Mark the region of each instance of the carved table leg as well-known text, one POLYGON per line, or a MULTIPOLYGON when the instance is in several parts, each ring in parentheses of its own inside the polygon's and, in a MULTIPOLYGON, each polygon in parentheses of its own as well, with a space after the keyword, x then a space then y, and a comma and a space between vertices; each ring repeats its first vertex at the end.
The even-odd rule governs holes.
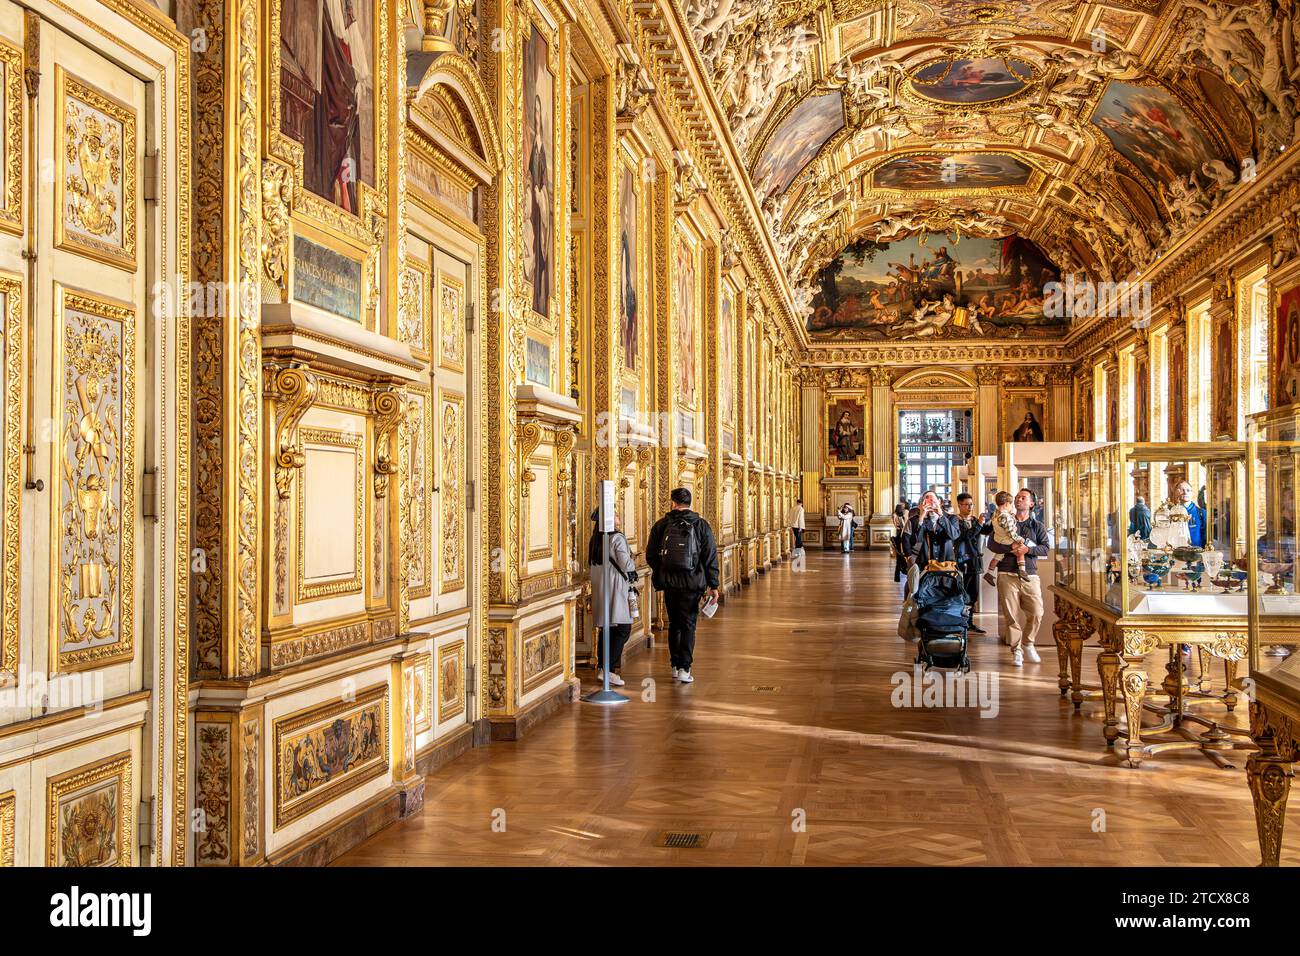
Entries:
POLYGON ((1069 651, 1069 659, 1072 681, 1072 691, 1071 698, 1075 710, 1079 711, 1084 698, 1081 677, 1083 648, 1087 635, 1086 631, 1078 627, 1071 627, 1067 635, 1067 644, 1069 651))
POLYGON ((1108 747, 1113 745, 1119 734, 1116 712, 1117 696, 1117 686, 1121 663, 1121 658, 1115 651, 1105 648, 1098 657, 1098 665, 1103 699, 1104 719, 1103 732, 1108 747))
POLYGON ((1197 691, 1207 691, 1206 685, 1210 682, 1210 670, 1212 659, 1212 655, 1209 648, 1203 645, 1196 645, 1199 668, 1197 677, 1196 688, 1197 691))
POLYGON ((1226 708, 1229 712, 1233 711, 1237 702, 1237 697, 1235 684, 1238 665, 1236 660, 1224 659, 1224 669, 1226 685, 1224 701, 1226 708))
POLYGON ((1137 767, 1141 761, 1141 723, 1143 698, 1146 691, 1147 675, 1142 668, 1142 659, 1128 661, 1120 677, 1120 687, 1123 695, 1128 725, 1127 759, 1130 766, 1137 767))
POLYGON ((1061 696, 1065 696, 1070 690, 1070 679, 1068 653, 1066 637, 1068 626, 1064 621, 1058 619, 1053 623, 1052 635, 1056 645, 1058 657, 1058 685, 1061 696))
POLYGON ((1249 755, 1246 764, 1246 772, 1254 803, 1262 866, 1275 867, 1279 865, 1286 806, 1292 775, 1291 762, 1275 753, 1256 752, 1249 755))

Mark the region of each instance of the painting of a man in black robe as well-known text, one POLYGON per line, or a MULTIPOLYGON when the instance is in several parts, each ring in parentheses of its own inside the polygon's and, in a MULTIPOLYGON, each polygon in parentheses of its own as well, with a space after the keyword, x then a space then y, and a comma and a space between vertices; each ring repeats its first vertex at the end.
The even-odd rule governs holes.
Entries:
POLYGON ((532 284, 532 309, 540 315, 549 316, 552 281, 552 253, 554 180, 552 147, 553 139, 554 80, 547 63, 548 45, 534 24, 524 46, 523 128, 524 132, 525 182, 528 193, 525 206, 524 251, 524 279, 532 284))
POLYGON ((374 21, 372 0, 283 0, 281 18, 281 131, 303 145, 303 188, 358 216, 358 181, 374 184, 374 104, 373 87, 374 21))

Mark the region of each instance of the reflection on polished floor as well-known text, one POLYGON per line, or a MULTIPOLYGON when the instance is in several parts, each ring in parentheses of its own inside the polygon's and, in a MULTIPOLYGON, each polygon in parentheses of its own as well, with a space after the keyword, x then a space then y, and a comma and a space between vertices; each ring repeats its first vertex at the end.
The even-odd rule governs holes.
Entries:
MULTIPOLYGON (((623 671, 634 700, 615 712, 575 703, 522 740, 473 750, 429 777, 423 813, 389 827, 336 862, 340 865, 714 864, 763 865, 1257 865, 1259 854, 1251 802, 1242 770, 1218 770, 1198 752, 1165 753, 1136 770, 1125 768, 1103 748, 1099 703, 1076 715, 1057 692, 1056 652, 1049 635, 1039 635, 1044 663, 1015 670, 994 635, 975 638, 974 669, 998 673, 998 716, 985 720, 976 709, 898 709, 891 705, 892 674, 910 669, 913 649, 895 636, 898 601, 884 554, 809 553, 803 573, 784 564, 729 600, 713 621, 702 621, 693 686, 670 680, 665 646, 631 659, 623 671), (703 834, 702 847, 676 850, 660 846, 665 831, 703 834), (642 701, 637 693, 646 677, 654 677, 654 702, 642 701)), ((1281 863, 1300 863, 1300 831, 1291 830, 1281 863)), ((1085 679, 1095 674, 1095 648, 1085 658, 1085 679)))

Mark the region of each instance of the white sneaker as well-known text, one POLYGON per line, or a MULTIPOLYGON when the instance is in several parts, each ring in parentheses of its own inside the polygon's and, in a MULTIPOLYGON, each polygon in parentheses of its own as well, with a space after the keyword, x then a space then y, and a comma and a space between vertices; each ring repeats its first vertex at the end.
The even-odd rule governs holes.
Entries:
POLYGON ((1029 660, 1034 663, 1041 663, 1041 658, 1035 647, 1032 645, 1028 645, 1025 649, 1025 654, 1029 660))
MULTIPOLYGON (((625 682, 617 673, 610 672, 609 677, 609 682, 611 686, 624 686, 625 682)), ((597 680, 604 682, 603 681, 605 676, 603 670, 597 670, 597 680)))
POLYGON ((694 681, 694 679, 691 673, 688 669, 681 669, 676 678, 683 683, 690 683, 694 681))
POLYGON ((1016 648, 1013 652, 1012 657, 1012 665, 1016 667, 1023 667, 1024 656, 1020 648, 1016 648))
POLYGON ((672 678, 675 679, 679 678, 681 672, 680 668, 674 666, 672 669, 672 678))

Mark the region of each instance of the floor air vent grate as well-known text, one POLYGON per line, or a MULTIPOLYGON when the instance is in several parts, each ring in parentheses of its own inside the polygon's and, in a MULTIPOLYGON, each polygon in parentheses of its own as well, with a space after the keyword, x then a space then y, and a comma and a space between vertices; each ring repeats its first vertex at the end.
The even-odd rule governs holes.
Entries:
POLYGON ((659 834, 657 845, 665 848, 684 849, 694 849, 703 848, 707 842, 707 834, 672 831, 666 831, 659 834))
POLYGON ((753 685, 753 691, 759 693, 770 693, 772 694, 779 693, 781 689, 779 685, 753 685))

